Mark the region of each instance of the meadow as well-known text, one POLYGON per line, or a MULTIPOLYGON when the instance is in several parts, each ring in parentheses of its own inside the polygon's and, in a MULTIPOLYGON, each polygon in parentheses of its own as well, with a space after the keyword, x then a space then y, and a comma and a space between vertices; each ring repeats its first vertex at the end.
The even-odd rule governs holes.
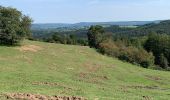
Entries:
POLYGON ((92 49, 86 46, 80 46, 57 44, 31 41, 25 40, 21 46, 0 46, 0 92, 1 94, 0 99, 6 99, 2 94, 13 93, 29 93, 47 95, 73 96, 78 96, 86 98, 90 100, 154 100, 168 100, 170 97, 170 73, 165 71, 160 71, 142 68, 125 62, 120 61, 111 57, 106 56, 99 53, 94 49, 92 49))

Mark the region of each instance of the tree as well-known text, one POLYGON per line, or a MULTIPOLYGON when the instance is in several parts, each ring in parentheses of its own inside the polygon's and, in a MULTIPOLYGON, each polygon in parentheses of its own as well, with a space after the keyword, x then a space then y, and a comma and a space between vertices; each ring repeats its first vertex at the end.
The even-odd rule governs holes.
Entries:
POLYGON ((26 37, 30 36, 31 33, 30 28, 32 20, 27 16, 23 15, 21 12, 14 8, 6 7, 2 7, 1 5, 0 10, 0 41, 1 45, 2 43, 4 44, 13 45, 18 43, 26 37))
POLYGON ((21 29, 23 32, 25 36, 30 37, 31 37, 31 29, 30 31, 32 20, 28 17, 30 16, 26 16, 24 15, 23 14, 22 19, 20 27, 23 29, 21 29))
POLYGON ((104 35, 104 30, 102 26, 97 25, 95 26, 91 26, 89 29, 87 34, 88 38, 88 42, 90 47, 98 48, 100 43, 104 40, 105 36, 104 35))
POLYGON ((167 67, 170 61, 170 36, 163 34, 159 35, 161 34, 150 34, 148 37, 148 38, 145 44, 144 43, 144 48, 149 52, 153 52, 153 54, 155 57, 155 64, 156 64, 163 68, 167 67))
POLYGON ((167 65, 169 64, 167 58, 163 55, 165 54, 161 54, 159 60, 160 64, 160 68, 161 67, 165 69, 166 69, 170 66, 167 65))

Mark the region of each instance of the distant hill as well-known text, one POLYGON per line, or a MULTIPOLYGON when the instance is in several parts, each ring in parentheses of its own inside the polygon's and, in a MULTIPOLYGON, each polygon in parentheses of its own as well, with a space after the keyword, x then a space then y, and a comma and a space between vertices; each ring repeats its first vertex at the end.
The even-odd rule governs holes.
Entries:
POLYGON ((106 27, 108 27, 112 25, 127 26, 138 26, 147 24, 152 23, 156 23, 160 21, 121 21, 119 22, 82 22, 73 24, 61 23, 53 23, 37 24, 32 24, 32 30, 39 29, 47 29, 62 28, 74 28, 72 29, 79 28, 77 29, 81 28, 90 27, 92 25, 100 25, 106 27))
POLYGON ((65 27, 69 27, 73 25, 71 24, 57 23, 47 23, 43 24, 32 24, 31 30, 32 28, 32 30, 43 29, 51 29, 65 27))
POLYGON ((75 24, 77 26, 88 26, 95 25, 108 26, 114 25, 123 26, 138 26, 147 24, 152 23, 156 23, 160 21, 121 21, 119 22, 83 22, 75 24))
MULTIPOLYGON (((128 36, 126 35, 131 36, 143 36, 148 34, 152 32, 154 32, 160 34, 166 34, 170 35, 170 20, 164 20, 166 21, 162 21, 158 23, 151 23, 140 26, 131 30, 127 30, 122 32, 122 31, 113 32, 113 30, 109 31, 112 32, 117 35, 117 34, 121 35, 119 34, 123 35, 128 36)), ((110 26, 109 29, 112 29, 110 26)))
POLYGON ((162 34, 163 33, 170 34, 170 20, 165 20, 167 21, 163 21, 159 23, 157 23, 147 24, 140 27, 140 28, 144 30, 151 31, 162 34))
MULTIPOLYGON (((56 25, 51 24, 51 26, 47 24, 48 25, 37 25, 37 28, 35 28, 36 25, 34 26, 35 30, 33 30, 33 36, 37 38, 41 38, 50 36, 52 33, 57 32, 61 33, 62 34, 75 34, 76 36, 86 38, 86 34, 88 29, 90 26, 91 25, 99 25, 106 26, 108 27, 104 27, 105 31, 111 33, 115 36, 124 36, 133 37, 140 36, 144 36, 152 32, 154 32, 160 34, 169 34, 170 36, 170 20, 167 20, 163 21, 147 21, 141 22, 137 21, 129 22, 113 22, 99 23, 101 22, 95 23, 78 23, 73 25, 65 24, 67 27, 60 27, 59 29, 59 24, 56 25), (57 26, 58 25, 58 28, 53 28, 57 26), (137 27, 132 27, 135 25, 137 27), (47 28, 44 28, 45 27, 47 28), (49 28, 50 27, 52 28, 49 28)), ((62 26, 62 25, 64 26, 64 24, 60 25, 62 26)))

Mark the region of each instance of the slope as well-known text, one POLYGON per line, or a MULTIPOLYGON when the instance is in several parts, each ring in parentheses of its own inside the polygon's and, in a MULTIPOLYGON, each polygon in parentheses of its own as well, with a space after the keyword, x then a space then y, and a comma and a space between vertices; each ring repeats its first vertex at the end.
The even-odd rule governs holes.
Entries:
POLYGON ((116 99, 120 100, 124 99, 131 100, 165 100, 169 99, 170 95, 170 72, 159 71, 141 68, 127 63, 122 62, 116 59, 101 55, 91 48, 79 46, 66 45, 45 43, 41 42, 35 42, 26 40, 21 47, 14 47, 0 46, 0 94, 13 93, 29 93, 49 95, 73 96, 82 96, 88 99, 93 100, 109 100, 116 99))

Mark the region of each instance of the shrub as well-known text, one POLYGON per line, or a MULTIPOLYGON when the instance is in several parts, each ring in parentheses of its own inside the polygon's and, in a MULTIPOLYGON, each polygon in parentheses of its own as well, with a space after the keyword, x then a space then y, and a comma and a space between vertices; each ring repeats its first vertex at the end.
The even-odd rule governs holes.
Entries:
POLYGON ((168 67, 169 63, 167 59, 164 55, 165 54, 161 54, 159 58, 160 67, 165 68, 163 69, 167 69, 169 66, 168 67))
POLYGON ((153 57, 152 53, 149 53, 143 49, 139 49, 134 47, 127 47, 123 49, 121 49, 120 53, 121 51, 119 58, 119 59, 124 60, 131 63, 136 64, 142 65, 141 66, 146 68, 154 64, 154 55, 153 57))
POLYGON ((154 57, 152 53, 148 53, 148 52, 141 48, 140 49, 135 47, 130 46, 128 47, 121 45, 123 44, 119 45, 117 44, 110 40, 111 41, 105 41, 101 43, 100 44, 99 50, 102 54, 106 54, 112 57, 115 57, 121 59, 119 60, 123 60, 129 62, 133 64, 140 65, 145 68, 146 68, 154 64, 154 57))
POLYGON ((117 47, 114 43, 114 41, 113 43, 110 39, 110 41, 105 41, 99 44, 99 50, 101 53, 106 54, 113 57, 118 57, 120 55, 119 52, 119 47, 117 47))

